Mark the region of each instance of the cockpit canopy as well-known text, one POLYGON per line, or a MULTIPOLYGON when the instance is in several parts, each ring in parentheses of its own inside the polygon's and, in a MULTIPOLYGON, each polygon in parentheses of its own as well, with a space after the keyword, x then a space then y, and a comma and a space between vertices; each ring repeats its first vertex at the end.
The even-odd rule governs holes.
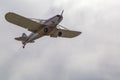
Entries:
POLYGON ((38 19, 31 19, 34 21, 41 24, 44 24, 46 20, 38 19))

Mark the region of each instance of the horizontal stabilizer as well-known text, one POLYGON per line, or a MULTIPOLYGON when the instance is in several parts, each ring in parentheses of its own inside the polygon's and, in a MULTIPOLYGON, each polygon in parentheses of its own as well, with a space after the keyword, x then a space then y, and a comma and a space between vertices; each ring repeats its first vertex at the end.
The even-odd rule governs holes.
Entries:
MULTIPOLYGON (((26 41, 27 37, 18 37, 16 38, 15 39, 15 40, 19 41, 23 41, 21 42, 26 41)), ((30 43, 34 43, 34 41, 30 41, 32 42, 28 42, 30 43)))
POLYGON ((24 41, 28 38, 24 37, 18 37, 14 39, 20 41, 24 41))

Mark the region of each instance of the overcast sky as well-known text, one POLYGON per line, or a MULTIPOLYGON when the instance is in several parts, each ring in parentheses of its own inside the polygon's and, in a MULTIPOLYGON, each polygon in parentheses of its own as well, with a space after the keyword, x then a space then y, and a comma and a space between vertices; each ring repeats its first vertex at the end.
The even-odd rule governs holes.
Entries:
POLYGON ((120 24, 120 0, 0 0, 0 56, 0 80, 120 80, 120 24), (14 38, 20 36, 24 33, 29 34, 30 32, 20 27, 7 22, 3 16, 8 12, 14 12, 23 16, 30 18, 47 19, 55 15, 60 13, 64 8, 64 19, 60 24, 72 30, 81 31, 83 33, 79 36, 71 39, 61 38, 57 38, 43 37, 37 40, 32 44, 28 44, 25 49, 22 49, 22 45, 21 42, 15 41, 14 38))

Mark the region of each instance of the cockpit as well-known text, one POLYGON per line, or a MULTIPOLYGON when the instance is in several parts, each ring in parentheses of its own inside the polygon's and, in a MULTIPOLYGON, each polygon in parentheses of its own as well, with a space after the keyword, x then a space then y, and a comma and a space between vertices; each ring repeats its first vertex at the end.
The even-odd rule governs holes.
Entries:
POLYGON ((47 21, 46 20, 38 19, 33 19, 32 17, 32 20, 38 23, 43 24, 47 21))

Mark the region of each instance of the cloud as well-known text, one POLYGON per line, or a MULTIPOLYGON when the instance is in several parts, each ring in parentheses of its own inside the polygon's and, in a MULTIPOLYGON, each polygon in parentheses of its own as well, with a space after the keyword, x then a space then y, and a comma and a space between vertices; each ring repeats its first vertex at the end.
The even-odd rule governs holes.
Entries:
POLYGON ((119 24, 120 26, 119 19, 120 19, 119 15, 120 11, 119 9, 120 5, 119 6, 120 2, 119 0, 83 0, 59 0, 61 1, 55 0, 43 0, 45 1, 37 0, 22 0, 14 1, 16 0, 11 1, 3 0, 5 1, 1 1, 0 6, 2 9, 0 15, 1 18, 0 23, 1 27, 0 32, 1 32, 0 49, 1 53, 0 54, 0 79, 3 80, 81 80, 79 79, 86 80, 118 80, 120 79, 119 75, 120 73, 119 54, 120 52, 119 47, 120 40, 119 33, 120 35, 119 28, 120 30, 119 24), (5 21, 4 17, 5 13, 11 11, 27 17, 42 18, 48 18, 61 12, 63 9, 65 10, 64 15, 64 19, 62 23, 61 24, 66 26, 68 28, 74 30, 82 31, 82 35, 72 39, 57 38, 57 39, 46 37, 39 39, 33 44, 31 44, 27 45, 25 49, 23 49, 17 46, 21 46, 21 43, 14 40, 13 39, 14 37, 19 36, 24 32, 29 33, 28 31, 21 28, 15 25, 9 23, 5 21))

